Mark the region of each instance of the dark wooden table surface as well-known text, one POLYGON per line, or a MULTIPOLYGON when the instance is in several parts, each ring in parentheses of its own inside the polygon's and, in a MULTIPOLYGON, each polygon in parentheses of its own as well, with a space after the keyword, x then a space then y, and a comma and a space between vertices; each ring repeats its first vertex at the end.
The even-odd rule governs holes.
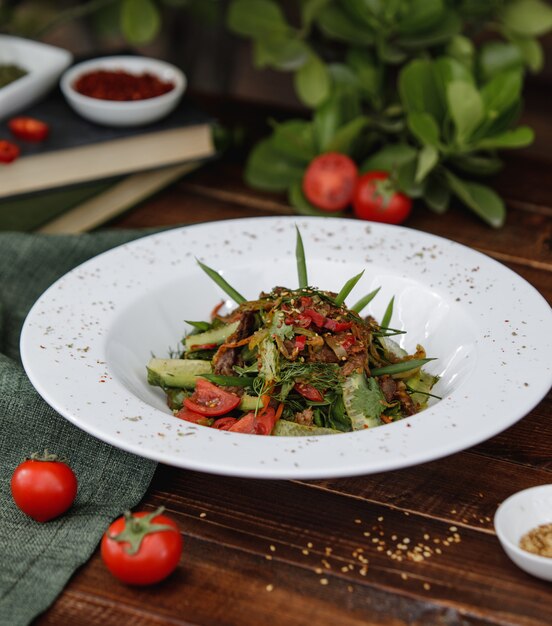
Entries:
MULTIPOLYGON (((168 580, 151 589, 133 589, 118 583, 105 570, 98 553, 75 575, 51 609, 36 621, 41 625, 153 625, 168 624, 274 626, 345 626, 361 624, 514 624, 547 626, 552 623, 552 586, 521 571, 504 554, 495 535, 492 520, 498 504, 517 490, 552 482, 552 397, 551 393, 530 414, 505 432, 471 449, 440 460, 399 471, 347 479, 310 481, 264 481, 213 476, 160 465, 142 504, 148 510, 163 504, 178 522, 186 540, 180 568, 168 580), (397 543, 421 547, 421 558, 392 559, 397 543)), ((505 169, 493 182, 509 207, 506 226, 494 231, 458 207, 439 217, 419 206, 405 225, 452 239, 490 255, 527 279, 552 302, 552 135, 547 98, 542 90, 531 95, 525 118, 536 129, 537 141, 531 148, 507 156, 505 169)), ((283 197, 253 192, 242 183, 240 158, 229 157, 210 164, 115 221, 114 227, 145 227, 277 214, 292 213, 283 197)), ((247 119, 249 128, 260 127, 267 111, 233 102, 222 108, 206 98, 202 104, 228 121, 247 119)))

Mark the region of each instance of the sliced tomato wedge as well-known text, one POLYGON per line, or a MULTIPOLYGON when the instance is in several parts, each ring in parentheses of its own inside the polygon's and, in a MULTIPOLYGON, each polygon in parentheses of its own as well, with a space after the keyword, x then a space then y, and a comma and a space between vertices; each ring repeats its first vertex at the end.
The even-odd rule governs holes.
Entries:
POLYGON ((212 417, 224 415, 228 413, 239 405, 241 399, 236 395, 224 390, 203 378, 197 378, 196 383, 195 390, 191 397, 184 399, 184 406, 192 411, 203 415, 212 417))
POLYGON ((248 413, 238 420, 228 429, 232 432, 236 432, 261 435, 270 435, 279 416, 277 418, 276 413, 272 407, 269 407, 256 415, 252 412, 248 413))
POLYGON ((221 430, 230 430, 233 425, 238 421, 237 418, 229 417, 223 417, 214 421, 211 427, 221 430))
POLYGON ((214 420, 206 416, 196 412, 190 410, 186 407, 181 408, 176 414, 175 412, 175 417, 193 423, 205 426, 210 426, 214 420))
POLYGON ((49 126, 44 122, 32 117, 20 116, 9 119, 8 126, 12 134, 18 138, 27 141, 40 142, 45 140, 49 133, 49 126))
POLYGON ((10 163, 18 158, 20 154, 20 148, 15 144, 9 141, 5 140, 0 140, 0 162, 5 164, 10 163))
POLYGON ((304 335, 296 335, 295 338, 295 347, 300 351, 301 351, 305 348, 306 342, 306 336, 304 335))
POLYGON ((321 328, 323 328, 327 318, 323 315, 319 313, 315 310, 310 308, 306 308, 303 313, 307 317, 312 320, 315 325, 321 328))
POLYGON ((324 400, 324 396, 321 391, 317 389, 313 386, 307 383, 295 383, 294 388, 297 392, 308 400, 316 402, 320 402, 324 400))
POLYGON ((348 330, 353 326, 352 322, 341 322, 328 318, 324 321, 323 327, 334 332, 340 332, 348 330))

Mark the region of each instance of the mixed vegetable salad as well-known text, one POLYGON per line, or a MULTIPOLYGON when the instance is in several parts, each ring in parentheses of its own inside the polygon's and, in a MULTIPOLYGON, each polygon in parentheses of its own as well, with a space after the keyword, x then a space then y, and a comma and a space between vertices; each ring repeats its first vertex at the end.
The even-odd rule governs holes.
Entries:
POLYGON ((414 354, 408 354, 391 338, 404 332, 391 327, 394 299, 390 302, 380 324, 371 316, 362 317, 361 313, 380 289, 372 291, 351 307, 345 306, 345 300, 363 274, 350 278, 338 294, 309 286, 302 239, 298 230, 296 250, 299 284, 297 289, 277 287, 253 300, 247 300, 227 283, 217 272, 198 261, 199 266, 239 305, 229 313, 222 313, 223 302, 216 306, 211 315, 211 321, 188 322, 194 330, 185 336, 177 358, 164 359, 152 358, 147 366, 148 382, 163 389, 169 406, 177 417, 194 423, 218 429, 251 434, 288 436, 334 434, 370 428, 402 419, 425 408, 437 378, 424 371, 422 366, 429 361, 422 346, 418 345, 414 354))

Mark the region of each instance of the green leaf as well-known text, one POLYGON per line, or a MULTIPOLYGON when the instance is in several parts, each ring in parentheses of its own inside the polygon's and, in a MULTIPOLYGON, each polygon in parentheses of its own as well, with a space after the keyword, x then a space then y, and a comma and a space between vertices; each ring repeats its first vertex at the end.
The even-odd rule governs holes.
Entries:
POLYGON ((152 0, 123 0, 121 7, 121 29, 127 41, 133 44, 143 44, 152 41, 160 30, 161 20, 159 12, 156 6, 152 0))
POLYGON ((450 113, 456 128, 457 141, 461 144, 467 142, 473 132, 481 122, 484 116, 484 107, 482 98, 477 90, 472 84, 462 81, 452 81, 447 88, 447 100, 450 113))
POLYGON ((394 305, 394 296, 393 296, 388 304, 388 305, 384 313, 380 326, 382 328, 388 328, 392 317, 394 305))
POLYGON ((539 0, 515 0, 505 5, 502 15, 502 20, 505 26, 514 33, 527 36, 541 36, 548 32, 552 27, 552 8, 546 3, 539 0))
POLYGON ((492 41, 482 45, 479 55, 478 62, 479 72, 483 81, 486 82, 502 72, 510 70, 515 70, 523 67, 523 58, 519 47, 509 42, 492 41))
POLYGON ((439 96, 438 90, 434 76, 432 61, 419 59, 410 62, 402 69, 399 75, 399 91, 402 103, 407 112, 412 113, 430 113, 436 120, 439 125, 444 118, 444 108, 439 96))
POLYGON ((302 120, 289 120, 275 126, 272 138, 272 147, 284 157, 307 164, 316 156, 316 148, 314 138, 313 123, 302 120))
POLYGON ((196 261, 200 267, 222 290, 231 298, 238 304, 240 304, 246 301, 247 299, 238 292, 217 272, 203 263, 196 259, 196 261))
POLYGON ((258 143, 251 152, 246 163, 245 176, 246 182, 253 187, 269 191, 284 191, 294 182, 302 180, 304 170, 303 166, 286 158, 274 148, 270 137, 258 143))
POLYGON ((334 300, 337 306, 341 306, 344 302, 347 297, 362 277, 364 273, 364 269, 363 271, 353 277, 347 281, 334 300))
POLYGON ((439 129, 435 120, 429 113, 410 113, 407 118, 408 127, 417 139, 423 144, 435 147, 439 147, 439 129))
POLYGON ((414 162, 417 156, 417 150, 408 144, 399 143, 395 144, 389 144, 376 153, 365 160, 359 168, 361 173, 376 170, 385 171, 389 173, 393 173, 403 165, 410 162, 414 162))
POLYGON ((368 25, 356 21, 347 14, 338 4, 332 3, 323 7, 316 19, 317 24, 323 34, 328 38, 350 44, 369 45, 374 42, 374 36, 373 32, 368 25))
POLYGON ((534 139, 534 133, 530 127, 522 126, 482 140, 478 142, 478 148, 483 149, 494 149, 517 148, 525 147, 531 144, 534 139))
POLYGON ((380 291, 381 287, 378 287, 366 295, 357 302, 351 307, 351 310, 357 313, 359 313, 372 301, 379 291, 380 291))
POLYGON ((356 139, 357 139, 364 129, 370 125, 370 118, 363 116, 355 119, 338 129, 331 140, 327 144, 326 150, 344 153, 350 155, 356 139))
POLYGON ((289 187, 288 194, 288 200, 291 206, 295 208, 297 213, 302 215, 320 217, 335 217, 344 216, 343 212, 329 212, 320 210, 309 202, 304 195, 302 189, 301 182, 296 182, 289 187))
POLYGON ((487 154, 480 154, 473 153, 469 154, 463 154, 455 155, 450 157, 450 163, 462 171, 471 174, 479 176, 487 176, 497 173, 502 167, 502 161, 495 155, 491 153, 487 154))
POLYGON ((419 154, 417 168, 415 178, 416 183, 424 180, 437 164, 439 160, 439 153, 432 145, 425 145, 422 149, 419 154))
POLYGON ((256 39, 262 39, 276 35, 287 36, 291 30, 286 21, 278 3, 271 0, 235 0, 230 4, 227 16, 227 22, 229 29, 240 35, 246 36, 256 39))
POLYGON ((440 19, 434 26, 422 31, 408 35, 403 35, 397 39, 397 43, 403 48, 415 50, 419 50, 438 45, 443 45, 453 37, 461 32, 463 23, 456 11, 451 8, 447 8, 440 19))
POLYGON ((308 59, 296 73, 294 77, 294 82, 296 91, 302 102, 308 106, 313 107, 317 106, 327 99, 330 92, 331 83, 327 67, 323 61, 316 54, 311 53, 308 59))
POLYGON ((470 71, 473 67, 476 50, 473 41, 464 35, 455 35, 449 42, 445 50, 447 56, 452 58, 456 61, 467 67, 470 71))
POLYGON ((447 96, 448 85, 454 81, 461 81, 475 85, 475 80, 472 72, 469 67, 450 57, 439 57, 433 64, 435 82, 439 95, 441 101, 444 108, 448 109, 447 96))
POLYGON ((309 30, 312 24, 324 7, 331 0, 303 0, 301 7, 301 17, 303 25, 309 30))
POLYGON ((464 181, 454 175, 450 172, 445 170, 445 174, 453 192, 463 203, 486 222, 490 225, 496 228, 500 227, 504 224, 505 216, 505 207, 503 201, 493 190, 486 186, 476 183, 464 181))
POLYGON ((438 214, 444 214, 448 208, 451 194, 450 189, 445 180, 441 176, 434 173, 435 174, 430 175, 426 183, 423 198, 431 210, 438 214))
POLYGON ((432 27, 439 21, 443 14, 444 10, 443 0, 412 0, 404 6, 407 10, 398 26, 398 33, 406 35, 410 35, 427 30, 432 27))
POLYGON ((485 109, 486 120, 493 121, 513 105, 520 99, 523 82, 522 72, 517 71, 502 72, 496 76, 482 88, 481 93, 485 109))
POLYGON ((360 116, 360 104, 358 98, 353 97, 349 91, 334 90, 331 96, 320 106, 315 110, 313 121, 315 138, 319 152, 326 152, 329 144, 333 139, 338 129, 359 116, 360 116))
POLYGON ((370 99, 381 98, 382 83, 383 75, 382 66, 377 64, 373 56, 366 49, 351 48, 346 57, 347 65, 353 69, 358 78, 360 91, 370 99))
POLYGON ((307 268, 304 247, 302 239, 301 234, 297 226, 296 227, 296 259, 298 275, 299 288, 306 288, 308 285, 308 281, 307 268))
POLYGON ((410 370, 419 368, 429 361, 436 360, 433 358, 426 358, 422 359, 413 359, 373 369, 371 371, 371 376, 380 376, 384 374, 392 375, 405 372, 410 370))
POLYGON ((291 37, 280 34, 273 34, 262 39, 254 40, 254 61, 256 66, 261 68, 267 66, 284 71, 294 71, 301 67, 307 60, 310 54, 310 47, 303 41, 295 37, 291 37))
POLYGON ((542 70, 544 63, 544 53, 543 48, 538 39, 521 37, 515 37, 513 40, 514 44, 518 47, 524 62, 531 72, 536 73, 540 72, 542 70))

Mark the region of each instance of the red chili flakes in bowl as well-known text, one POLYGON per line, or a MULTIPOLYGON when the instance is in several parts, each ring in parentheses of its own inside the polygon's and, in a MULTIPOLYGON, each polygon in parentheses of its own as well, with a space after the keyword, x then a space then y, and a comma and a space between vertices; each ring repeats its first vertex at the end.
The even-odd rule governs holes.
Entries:
POLYGON ((120 101, 133 101, 153 98, 164 94, 174 89, 174 83, 167 81, 163 81, 153 74, 146 72, 139 74, 134 74, 121 70, 97 70, 82 75, 74 82, 73 87, 76 91, 86 96, 103 100, 120 101))

